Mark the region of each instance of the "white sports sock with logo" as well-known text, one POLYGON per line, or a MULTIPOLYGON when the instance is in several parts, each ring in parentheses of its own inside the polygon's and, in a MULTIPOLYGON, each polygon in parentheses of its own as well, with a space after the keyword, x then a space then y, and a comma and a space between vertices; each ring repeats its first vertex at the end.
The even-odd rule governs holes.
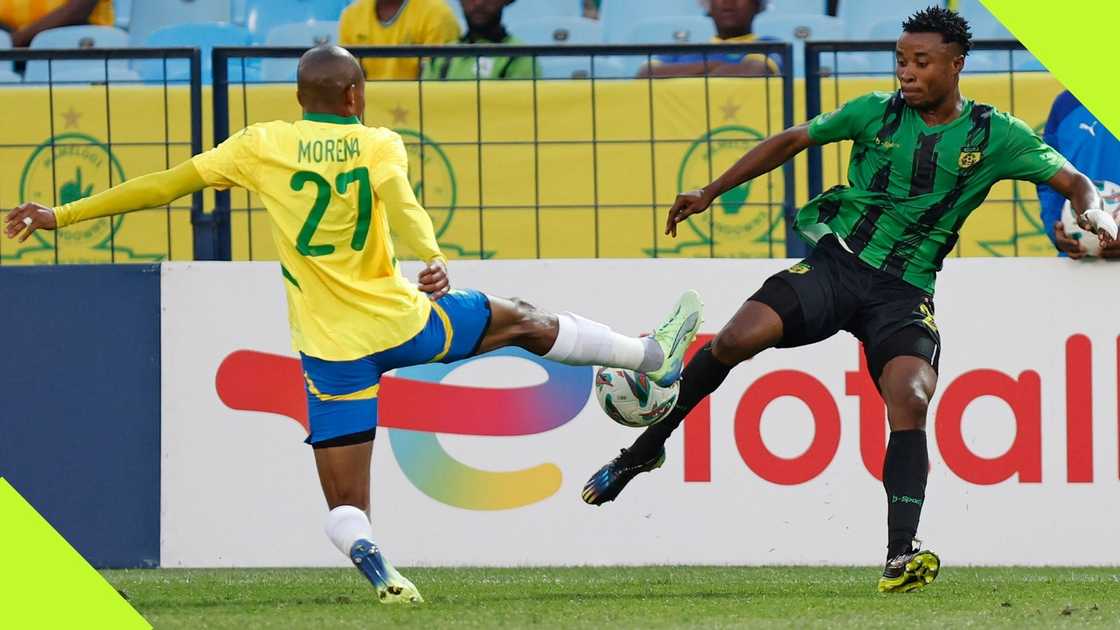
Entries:
POLYGON ((349 557, 351 548, 356 541, 364 539, 372 541, 373 537, 371 525, 369 520, 364 512, 356 507, 348 505, 344 505, 332 509, 327 516, 325 526, 325 532, 331 541, 345 556, 349 557))
POLYGON ((557 314, 559 329, 557 337, 552 348, 545 354, 543 358, 570 365, 597 365, 622 368, 646 372, 655 369, 662 363, 663 355, 660 346, 650 337, 628 337, 615 332, 605 325, 569 312, 557 314))

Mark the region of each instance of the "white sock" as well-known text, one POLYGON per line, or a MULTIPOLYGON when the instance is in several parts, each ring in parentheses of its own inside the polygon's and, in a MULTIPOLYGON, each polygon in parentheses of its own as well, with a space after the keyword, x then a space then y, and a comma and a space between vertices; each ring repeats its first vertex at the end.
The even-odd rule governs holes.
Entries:
POLYGON ((325 532, 332 542, 345 556, 349 557, 351 548, 356 541, 363 539, 372 541, 373 537, 371 525, 365 513, 356 507, 348 505, 344 505, 332 509, 327 515, 325 525, 325 532))
POLYGON ((651 337, 636 338, 618 334, 605 325, 568 312, 558 314, 559 332, 552 348, 545 354, 543 358, 570 365, 597 365, 643 371, 655 369, 662 361, 661 349, 651 337))

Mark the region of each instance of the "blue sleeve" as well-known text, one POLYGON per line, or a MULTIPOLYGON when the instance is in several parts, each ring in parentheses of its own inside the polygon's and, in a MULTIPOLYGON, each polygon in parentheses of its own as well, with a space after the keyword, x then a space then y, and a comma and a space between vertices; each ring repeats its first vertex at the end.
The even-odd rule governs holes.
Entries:
MULTIPOLYGON (((1060 153, 1063 149, 1059 131, 1062 122, 1068 115, 1081 106, 1080 102, 1068 91, 1064 91, 1054 101, 1044 129, 1043 141, 1060 153)), ((1045 183, 1041 183, 1036 186, 1040 204, 1040 218, 1044 228, 1053 243, 1054 237, 1053 226, 1060 218, 1065 199, 1062 195, 1045 183)))

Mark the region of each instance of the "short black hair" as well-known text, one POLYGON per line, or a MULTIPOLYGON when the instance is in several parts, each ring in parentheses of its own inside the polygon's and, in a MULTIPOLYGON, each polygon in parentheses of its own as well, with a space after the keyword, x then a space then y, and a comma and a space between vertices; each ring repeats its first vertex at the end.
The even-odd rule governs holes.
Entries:
POLYGON ((967 21, 954 11, 936 6, 931 6, 923 10, 917 12, 904 21, 902 27, 904 32, 911 33, 940 33, 943 43, 956 43, 962 49, 962 55, 967 56, 972 46, 972 35, 967 21))

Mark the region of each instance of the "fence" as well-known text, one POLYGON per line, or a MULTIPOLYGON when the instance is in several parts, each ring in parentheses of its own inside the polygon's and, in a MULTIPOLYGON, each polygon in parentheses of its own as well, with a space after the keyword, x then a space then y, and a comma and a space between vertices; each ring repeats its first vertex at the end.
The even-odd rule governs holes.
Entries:
MULTIPOLYGON (((497 55, 532 57, 533 75, 530 79, 382 81, 369 86, 366 123, 396 128, 406 140, 418 195, 432 215, 445 252, 456 258, 655 257, 765 257, 801 254, 801 243, 788 232, 793 209, 827 186, 844 181, 845 145, 813 149, 795 162, 809 177, 795 178, 793 166, 724 195, 712 212, 693 218, 677 241, 660 235, 665 210, 677 192, 705 184, 766 135, 792 124, 803 95, 807 118, 871 89, 894 89, 892 42, 807 42, 804 90, 796 89, 790 46, 780 43, 727 46, 595 46, 354 49, 361 59, 470 57, 481 70, 497 55), (766 55, 781 62, 782 74, 768 77, 634 78, 639 67, 664 55, 716 56, 730 53, 766 55)), ((6 167, 0 179, 0 208, 28 200, 54 205, 82 197, 130 177, 175 164, 202 150, 204 134, 220 142, 232 130, 259 120, 299 118, 292 82, 298 49, 240 48, 213 51, 212 118, 206 115, 198 51, 194 49, 0 50, 0 63, 27 63, 26 79, 13 87, 11 123, 0 130, 0 154, 6 167), (117 65, 129 63, 148 70, 132 78, 117 65), (191 66, 181 77, 168 69, 175 63, 191 66), (65 65, 86 64, 77 75, 65 65)), ((247 192, 216 194, 213 212, 203 212, 205 197, 196 194, 189 203, 73 226, 54 234, 41 231, 23 245, 0 241, 0 264, 147 261, 171 259, 271 259, 275 254, 261 203, 247 192)), ((979 41, 965 68, 961 91, 1017 115, 1040 130, 1060 85, 1040 67, 1017 41, 979 41)), ((1053 255, 1032 187, 1005 181, 966 224, 956 250, 958 256, 1053 255)))
MULTIPOLYGON (((23 71, 22 82, 0 65, 9 82, 3 83, 6 121, 0 132, 0 159, 5 167, 0 175, 0 208, 8 208, 27 200, 53 206, 73 201, 140 174, 170 166, 203 149, 201 66, 199 50, 183 48, 151 49, 119 49, 49 50, 0 50, 0 63, 23 71)), ((22 244, 0 238, 0 265, 71 262, 115 262, 214 257, 209 217, 203 213, 202 194, 195 194, 187 205, 176 203, 162 208, 88 222, 55 232, 39 231, 22 244)))
MULTIPOLYGON (((352 48, 358 58, 474 58, 477 70, 494 58, 531 57, 533 74, 525 79, 378 81, 367 88, 366 124, 391 127, 405 138, 418 197, 433 217, 442 247, 451 257, 478 258, 726 256, 767 257, 784 255, 794 203, 795 177, 793 164, 753 185, 745 185, 723 196, 716 211, 693 220, 679 242, 661 235, 666 209, 679 191, 703 186, 763 137, 793 123, 792 52, 787 43, 739 45, 607 46, 503 46, 352 48), (783 70, 780 75, 748 78, 634 79, 641 64, 655 62, 662 55, 690 55, 700 59, 730 54, 752 54, 774 58, 783 70)), ((231 130, 260 120, 299 118, 291 84, 248 80, 258 59, 261 76, 277 76, 274 64, 285 59, 290 65, 304 50, 297 48, 218 48, 213 53, 214 143, 224 140, 231 130)), ((253 195, 240 191, 216 196, 214 220, 230 224, 229 256, 235 259, 267 259, 275 256, 269 231, 261 229, 264 209, 253 195)))
MULTIPOLYGON (((1041 132, 1053 100, 1063 88, 1026 50, 1022 44, 1014 40, 974 41, 973 52, 967 57, 960 90, 965 97, 989 103, 1024 120, 1041 132)), ((836 108, 850 98, 872 90, 894 91, 898 86, 894 71, 894 42, 821 41, 807 43, 805 49, 805 119, 836 108)), ((1037 196, 1032 184, 1006 181, 994 186, 988 198, 965 224, 953 256, 1053 256, 1055 251, 1040 220, 1037 196)), ((807 151, 807 199, 833 185, 845 183, 850 142, 812 148, 807 151)))

